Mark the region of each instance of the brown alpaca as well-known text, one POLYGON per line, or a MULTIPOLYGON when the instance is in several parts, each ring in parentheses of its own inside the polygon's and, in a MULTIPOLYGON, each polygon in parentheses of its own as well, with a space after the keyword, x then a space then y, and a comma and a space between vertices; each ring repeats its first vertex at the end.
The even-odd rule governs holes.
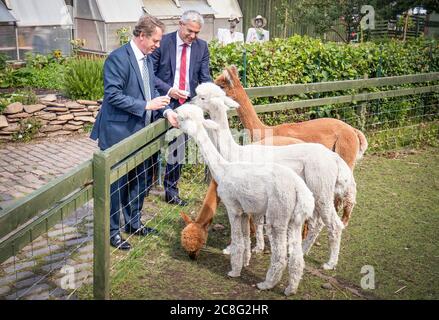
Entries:
MULTIPOLYGON (((212 179, 205 197, 202 206, 194 222, 186 213, 180 212, 180 214, 186 225, 181 234, 181 244, 191 259, 196 259, 198 256, 201 249, 206 243, 208 235, 208 229, 216 212, 217 207, 220 200, 217 194, 217 183, 212 179)), ((289 137, 273 137, 272 141, 272 145, 277 145, 279 146, 304 142, 301 140, 289 137)), ((251 235, 255 234, 255 226, 250 216, 251 235)), ((253 143, 255 144, 268 144, 268 141, 263 140, 253 143)), ((306 226, 304 229, 304 236, 306 233, 306 226)))
POLYGON ((283 136, 296 138, 306 142, 320 143, 341 156, 353 171, 356 160, 360 159, 367 148, 368 144, 366 139, 363 133, 340 120, 329 118, 324 118, 296 123, 287 123, 276 126, 267 126, 262 123, 259 118, 239 79, 236 67, 233 66, 225 69, 221 75, 214 82, 223 89, 227 95, 236 101, 240 106, 237 110, 239 117, 245 128, 250 131, 253 141, 264 139, 267 133, 273 136, 283 136))

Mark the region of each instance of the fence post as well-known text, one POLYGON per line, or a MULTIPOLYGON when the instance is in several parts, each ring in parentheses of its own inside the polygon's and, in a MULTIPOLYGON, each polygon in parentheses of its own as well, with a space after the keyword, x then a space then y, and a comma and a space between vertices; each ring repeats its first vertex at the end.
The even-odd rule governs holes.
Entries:
MULTIPOLYGON (((368 103, 365 101, 358 106, 357 111, 359 119, 359 123, 358 124, 359 128, 361 131, 365 131, 366 125, 366 115, 368 103)), ((368 79, 368 74, 364 74, 363 78, 366 80, 368 79)), ((368 91, 364 89, 363 89, 359 91, 361 92, 359 93, 364 93, 368 91)))
POLYGON ((247 87, 246 79, 247 65, 247 54, 246 49, 244 46, 243 55, 243 73, 241 81, 242 81, 244 89, 245 88, 247 87))
POLYGON ((110 249, 109 245, 110 233, 110 171, 111 170, 107 155, 102 152, 96 152, 93 157, 93 174, 94 184, 93 188, 94 206, 94 248, 93 281, 94 298, 100 300, 109 300, 109 278, 110 256, 110 249))

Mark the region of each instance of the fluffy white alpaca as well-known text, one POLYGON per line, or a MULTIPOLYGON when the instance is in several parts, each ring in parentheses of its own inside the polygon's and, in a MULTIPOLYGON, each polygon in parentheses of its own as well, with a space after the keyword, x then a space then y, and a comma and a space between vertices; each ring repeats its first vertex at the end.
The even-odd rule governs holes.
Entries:
MULTIPOLYGON (((351 171, 343 159, 338 155, 320 144, 307 143, 284 146, 247 145, 241 146, 234 141, 230 131, 227 116, 228 109, 240 107, 235 101, 227 97, 220 87, 212 83, 206 83, 196 87, 197 96, 191 101, 209 113, 210 117, 219 125, 219 129, 214 132, 219 151, 224 158, 229 161, 247 161, 255 163, 275 162, 293 169, 305 182, 315 197, 315 210, 313 216, 309 221, 309 230, 307 238, 303 241, 303 252, 307 254, 324 225, 328 227, 330 253, 329 260, 323 265, 323 269, 334 269, 338 262, 338 258, 342 231, 344 227, 334 207, 334 198, 343 199, 344 210, 352 211, 356 196, 356 184, 351 171)), ((260 251, 264 248, 262 220, 255 220, 258 225, 256 238, 257 240, 256 251, 260 251)))
POLYGON ((210 139, 204 126, 215 128, 218 126, 214 121, 204 119, 202 110, 194 105, 186 104, 177 109, 178 119, 180 129, 192 137, 196 142, 218 185, 217 192, 226 207, 231 227, 231 271, 227 274, 232 277, 239 277, 242 267, 248 265, 251 255, 250 240, 249 217, 247 213, 251 212, 255 218, 265 217, 267 226, 270 231, 270 238, 272 250, 271 263, 264 282, 257 284, 260 290, 273 288, 281 278, 283 271, 287 264, 287 250, 289 255, 289 284, 285 291, 286 296, 296 292, 303 273, 304 263, 301 242, 301 232, 304 221, 311 217, 314 207, 314 197, 301 178, 293 170, 278 164, 268 163, 228 162, 220 155, 210 139))

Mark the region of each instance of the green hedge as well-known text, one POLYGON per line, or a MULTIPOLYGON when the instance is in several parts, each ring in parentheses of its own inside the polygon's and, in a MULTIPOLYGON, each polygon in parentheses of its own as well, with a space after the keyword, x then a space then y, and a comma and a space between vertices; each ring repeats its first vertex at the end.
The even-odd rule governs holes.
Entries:
POLYGON ((324 43, 318 39, 298 35, 285 39, 277 39, 261 44, 230 44, 222 47, 217 41, 210 42, 211 69, 214 77, 218 75, 224 67, 233 64, 237 65, 239 70, 243 72, 243 51, 246 50, 247 60, 247 86, 252 87, 281 85, 295 83, 303 83, 357 79, 363 78, 366 73, 369 78, 380 76, 390 76, 439 71, 439 45, 437 41, 420 38, 404 42, 396 40, 391 40, 381 43, 367 42, 359 44, 340 44, 332 42, 324 43))

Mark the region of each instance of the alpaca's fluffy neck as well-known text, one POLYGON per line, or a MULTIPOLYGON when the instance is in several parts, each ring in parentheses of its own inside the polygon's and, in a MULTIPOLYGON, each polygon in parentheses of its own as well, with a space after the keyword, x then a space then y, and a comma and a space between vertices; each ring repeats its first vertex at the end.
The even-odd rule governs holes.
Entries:
POLYGON ((234 156, 238 156, 240 151, 239 149, 240 147, 235 141, 231 133, 229 126, 227 115, 225 112, 217 111, 214 113, 210 113, 211 119, 215 121, 219 126, 219 130, 213 131, 216 136, 216 141, 218 145, 218 149, 222 156, 228 161, 232 161, 234 156))
POLYGON ((221 179, 224 175, 226 171, 225 167, 228 163, 221 155, 217 150, 212 142, 209 137, 206 130, 203 128, 198 130, 196 135, 193 136, 194 140, 195 140, 199 147, 203 157, 211 171, 214 178, 220 184, 221 179))

